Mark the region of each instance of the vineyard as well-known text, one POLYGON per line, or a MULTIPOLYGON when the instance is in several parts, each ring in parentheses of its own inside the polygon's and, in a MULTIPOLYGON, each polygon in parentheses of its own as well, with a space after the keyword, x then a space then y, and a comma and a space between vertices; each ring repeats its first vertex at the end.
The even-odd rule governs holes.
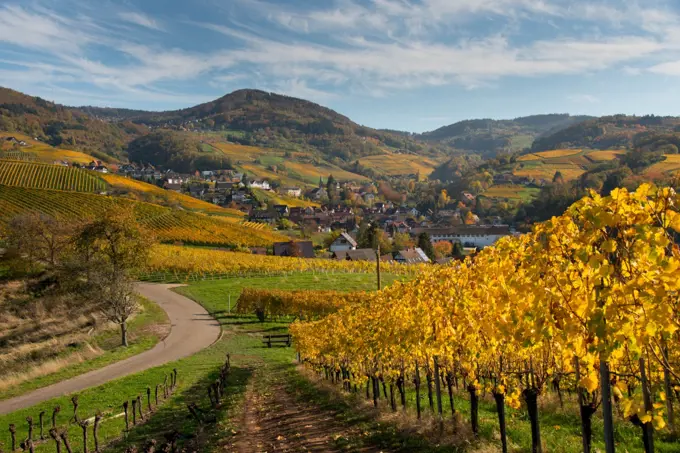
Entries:
MULTIPOLYGON (((680 451, 670 435, 677 427, 675 413, 680 397, 680 315, 678 294, 679 288, 680 250, 673 241, 680 228, 679 197, 670 189, 657 189, 645 184, 632 194, 620 188, 605 198, 594 194, 573 205, 565 214, 535 227, 531 234, 506 238, 460 265, 427 270, 411 282, 394 285, 378 293, 365 293, 360 303, 351 304, 319 321, 294 323, 291 327, 300 353, 309 365, 344 383, 346 389, 373 388, 374 405, 381 390, 389 387, 393 411, 399 395, 404 406, 406 382, 414 382, 419 417, 421 376, 425 377, 431 410, 443 421, 442 394, 448 392, 451 410, 455 412, 453 387, 460 388, 469 395, 469 426, 476 437, 480 435, 479 401, 487 394, 496 406, 498 442, 505 453, 514 440, 508 436, 507 421, 517 407, 525 406, 531 428, 531 451, 540 452, 544 450, 539 422, 540 399, 549 393, 565 407, 574 407, 573 417, 582 423, 567 443, 581 446, 576 451, 614 451, 624 430, 638 431, 640 449, 652 453, 655 442, 664 451, 680 451), (578 406, 568 405, 566 399, 571 397, 578 406)), ((564 437, 557 446, 565 452, 564 437)))
POLYGON ((262 229, 253 229, 243 225, 225 221, 220 217, 211 217, 203 214, 171 209, 149 203, 137 202, 120 198, 76 192, 68 192, 0 186, 0 224, 6 223, 15 216, 28 213, 42 213, 57 218, 74 220, 94 218, 117 206, 130 207, 134 209, 137 220, 155 234, 161 242, 179 242, 202 245, 229 246, 270 246, 274 241, 286 240, 286 238, 271 231, 262 229))
POLYGON ((101 176, 112 188, 125 191, 144 201, 165 205, 178 205, 185 209, 204 212, 206 213, 230 216, 237 218, 243 218, 244 214, 238 210, 223 208, 214 204, 200 200, 196 198, 172 191, 166 190, 151 184, 122 176, 113 174, 105 174, 101 176))
POLYGON ((4 141, 6 137, 10 136, 14 137, 18 140, 22 140, 26 142, 28 146, 22 148, 18 151, 7 149, 2 150, 11 153, 17 153, 16 155, 21 157, 21 160, 36 160, 48 163, 52 163, 56 160, 64 160, 73 163, 77 163, 85 165, 96 159, 87 154, 78 151, 56 148, 42 142, 34 140, 30 137, 16 132, 8 133, 3 132, 0 136, 0 141, 4 141))
POLYGON ((244 314, 258 314, 261 318, 283 316, 295 316, 302 319, 317 318, 335 312, 355 299, 360 299, 364 293, 347 293, 326 290, 308 291, 292 291, 263 289, 243 288, 237 303, 237 313, 244 314))
POLYGON ((0 185, 32 188, 39 189, 47 189, 82 192, 100 192, 105 191, 107 186, 105 182, 93 173, 78 168, 18 161, 0 161, 0 185))
MULTIPOLYGON (((155 274, 158 278, 167 278, 176 281, 186 281, 194 279, 204 279, 227 276, 256 274, 271 275, 300 272, 327 272, 370 273, 375 272, 375 263, 367 262, 358 262, 256 255, 216 250, 189 248, 166 245, 158 245, 152 251, 150 260, 144 274, 140 277, 152 278, 155 274)), ((381 265, 383 272, 398 275, 415 275, 427 267, 423 265, 405 265, 393 263, 385 263, 381 265)))

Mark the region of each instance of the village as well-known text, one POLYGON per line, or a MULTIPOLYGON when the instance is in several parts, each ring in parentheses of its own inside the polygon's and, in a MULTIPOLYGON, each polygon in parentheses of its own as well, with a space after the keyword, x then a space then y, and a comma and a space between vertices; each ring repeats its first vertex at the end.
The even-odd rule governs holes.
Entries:
MULTIPOLYGON (((408 263, 424 263, 433 262, 444 264, 454 259, 460 259, 493 244, 502 237, 514 234, 512 227, 502 224, 500 218, 481 219, 469 211, 465 214, 453 204, 437 211, 421 212, 413 206, 397 205, 381 197, 373 183, 337 182, 331 176, 325 181, 321 178, 317 187, 305 189, 301 187, 277 186, 266 179, 256 179, 235 170, 197 171, 193 174, 179 174, 171 170, 162 171, 150 165, 125 164, 116 169, 118 173, 127 177, 152 183, 167 190, 185 194, 213 204, 239 210, 245 214, 249 221, 266 224, 290 236, 291 242, 276 243, 272 250, 252 249, 251 253, 312 258, 319 257, 353 261, 377 261, 408 263), (362 237, 370 224, 377 228, 384 244, 383 253, 379 254, 372 247, 362 247, 362 237), (342 199, 329 196, 329 190, 337 194, 343 194, 342 199), (423 244, 425 239, 432 247, 423 244)), ((97 171, 109 171, 99 162, 92 162, 87 168, 97 171)), ((474 201, 474 195, 464 192, 459 195, 463 203, 474 201)))

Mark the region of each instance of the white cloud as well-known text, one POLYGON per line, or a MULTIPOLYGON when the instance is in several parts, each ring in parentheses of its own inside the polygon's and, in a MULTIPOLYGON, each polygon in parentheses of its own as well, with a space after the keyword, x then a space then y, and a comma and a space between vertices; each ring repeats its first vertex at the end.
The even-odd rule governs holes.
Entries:
POLYGON ((599 98, 595 96, 587 94, 574 94, 576 95, 571 95, 567 97, 568 100, 574 102, 581 104, 597 104, 601 102, 599 98))
POLYGON ((149 16, 142 13, 136 12, 122 12, 117 15, 123 20, 136 25, 150 29, 158 31, 163 31, 164 29, 155 19, 149 16))

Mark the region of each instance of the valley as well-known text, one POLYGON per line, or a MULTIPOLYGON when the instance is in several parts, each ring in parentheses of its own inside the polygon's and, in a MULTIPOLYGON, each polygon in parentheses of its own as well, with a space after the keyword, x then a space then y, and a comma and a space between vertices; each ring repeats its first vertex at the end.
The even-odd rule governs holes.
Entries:
POLYGON ((505 120, 471 119, 420 134, 369 128, 317 103, 257 90, 239 90, 198 106, 167 112, 63 106, 0 87, 0 365, 0 449, 54 450, 55 444, 74 451, 413 451, 432 452, 543 451, 577 453, 586 443, 601 451, 612 420, 619 449, 638 452, 653 430, 658 451, 680 452, 671 414, 676 405, 677 331, 678 208, 674 187, 680 167, 680 119, 671 117, 539 115, 505 120), (601 408, 604 391, 613 393, 611 415, 601 408), (604 364, 616 379, 600 376, 604 364), (172 308, 175 302, 185 307, 180 317, 172 308))

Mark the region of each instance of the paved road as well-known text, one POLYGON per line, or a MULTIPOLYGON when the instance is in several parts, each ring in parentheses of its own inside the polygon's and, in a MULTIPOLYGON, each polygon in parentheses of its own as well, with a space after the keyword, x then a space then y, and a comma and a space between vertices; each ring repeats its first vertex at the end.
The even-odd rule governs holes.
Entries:
POLYGON ((205 309, 193 301, 169 290, 177 285, 165 285, 140 283, 137 287, 140 294, 157 304, 166 311, 171 322, 172 328, 167 338, 148 351, 102 368, 34 391, 17 397, 0 402, 0 415, 33 406, 47 400, 91 387, 98 386, 112 380, 149 369, 193 354, 209 346, 217 340, 220 334, 219 323, 212 318, 205 309))

